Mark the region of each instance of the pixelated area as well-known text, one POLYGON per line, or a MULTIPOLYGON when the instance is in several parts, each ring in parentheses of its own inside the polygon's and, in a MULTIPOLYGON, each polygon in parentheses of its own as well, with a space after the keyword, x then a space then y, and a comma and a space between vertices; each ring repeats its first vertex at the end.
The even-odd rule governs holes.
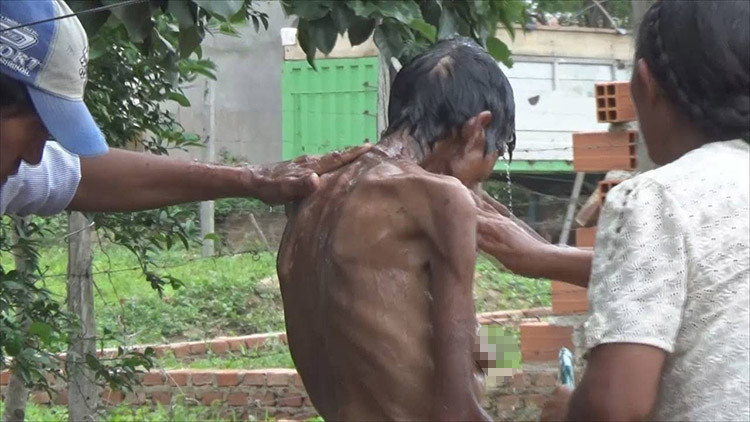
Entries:
POLYGON ((481 326, 478 332, 478 347, 476 353, 476 359, 478 363, 489 377, 507 377, 511 376, 521 368, 521 356, 517 331, 506 327, 495 325, 481 326))

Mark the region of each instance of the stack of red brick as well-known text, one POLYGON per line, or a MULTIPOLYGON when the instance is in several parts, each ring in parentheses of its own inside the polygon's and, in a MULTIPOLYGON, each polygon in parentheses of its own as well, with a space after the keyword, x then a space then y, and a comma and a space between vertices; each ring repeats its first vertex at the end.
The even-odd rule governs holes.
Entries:
MULTIPOLYGON (((577 133, 573 135, 573 147, 574 169, 579 172, 602 173, 614 170, 636 170, 636 158, 637 132, 632 130, 614 130, 607 132, 577 133)), ((522 356, 524 363, 552 362, 557 360, 559 349, 564 346, 574 351, 573 326, 558 326, 544 322, 525 323, 520 326, 522 356)), ((634 121, 635 115, 629 92, 629 82, 608 82, 595 85, 598 122, 619 124, 634 121)), ((554 280, 551 284, 552 312, 554 316, 580 315, 588 310, 587 289, 554 280)), ((576 247, 590 249, 594 247, 597 227, 581 227, 576 230, 576 247)), ((599 206, 603 204, 610 189, 622 181, 618 179, 600 181, 597 191, 599 206)))

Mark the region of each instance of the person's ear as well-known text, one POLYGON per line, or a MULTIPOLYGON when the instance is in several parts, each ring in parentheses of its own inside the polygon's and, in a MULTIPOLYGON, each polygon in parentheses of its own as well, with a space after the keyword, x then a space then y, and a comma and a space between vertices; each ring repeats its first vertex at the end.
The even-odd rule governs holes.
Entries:
POLYGON ((466 150, 480 149, 485 150, 485 144, 486 140, 485 133, 492 119, 492 115, 490 111, 483 111, 471 118, 465 123, 462 129, 462 141, 465 145, 466 150))
POLYGON ((660 88, 648 64, 645 59, 642 58, 638 60, 636 67, 637 76, 643 89, 643 98, 648 104, 652 105, 659 101, 661 94, 660 88))

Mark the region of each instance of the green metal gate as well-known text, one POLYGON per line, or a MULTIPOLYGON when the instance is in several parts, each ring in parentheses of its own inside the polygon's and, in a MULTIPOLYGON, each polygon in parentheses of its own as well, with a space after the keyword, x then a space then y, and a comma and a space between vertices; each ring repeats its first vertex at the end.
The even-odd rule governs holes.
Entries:
POLYGON ((378 57, 364 57, 340 59, 320 59, 315 62, 318 71, 313 70, 306 61, 284 61, 282 82, 283 88, 282 107, 283 111, 282 124, 282 150, 284 159, 290 159, 303 154, 318 154, 366 142, 377 142, 378 64, 378 57))

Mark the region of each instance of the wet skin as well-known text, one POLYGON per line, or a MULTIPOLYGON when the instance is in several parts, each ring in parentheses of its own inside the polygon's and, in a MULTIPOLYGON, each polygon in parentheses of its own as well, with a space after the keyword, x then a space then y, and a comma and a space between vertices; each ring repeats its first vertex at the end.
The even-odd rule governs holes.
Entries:
POLYGON ((462 132, 438 143, 426 156, 420 152, 417 141, 398 134, 382 141, 371 151, 345 167, 322 177, 320 189, 303 201, 288 207, 289 219, 279 251, 278 266, 290 351, 314 406, 326 420, 490 420, 480 405, 484 376, 473 355, 477 329, 472 290, 476 248, 476 204, 469 189, 489 175, 498 154, 484 154, 484 128, 492 117, 485 111, 465 124, 462 132))

